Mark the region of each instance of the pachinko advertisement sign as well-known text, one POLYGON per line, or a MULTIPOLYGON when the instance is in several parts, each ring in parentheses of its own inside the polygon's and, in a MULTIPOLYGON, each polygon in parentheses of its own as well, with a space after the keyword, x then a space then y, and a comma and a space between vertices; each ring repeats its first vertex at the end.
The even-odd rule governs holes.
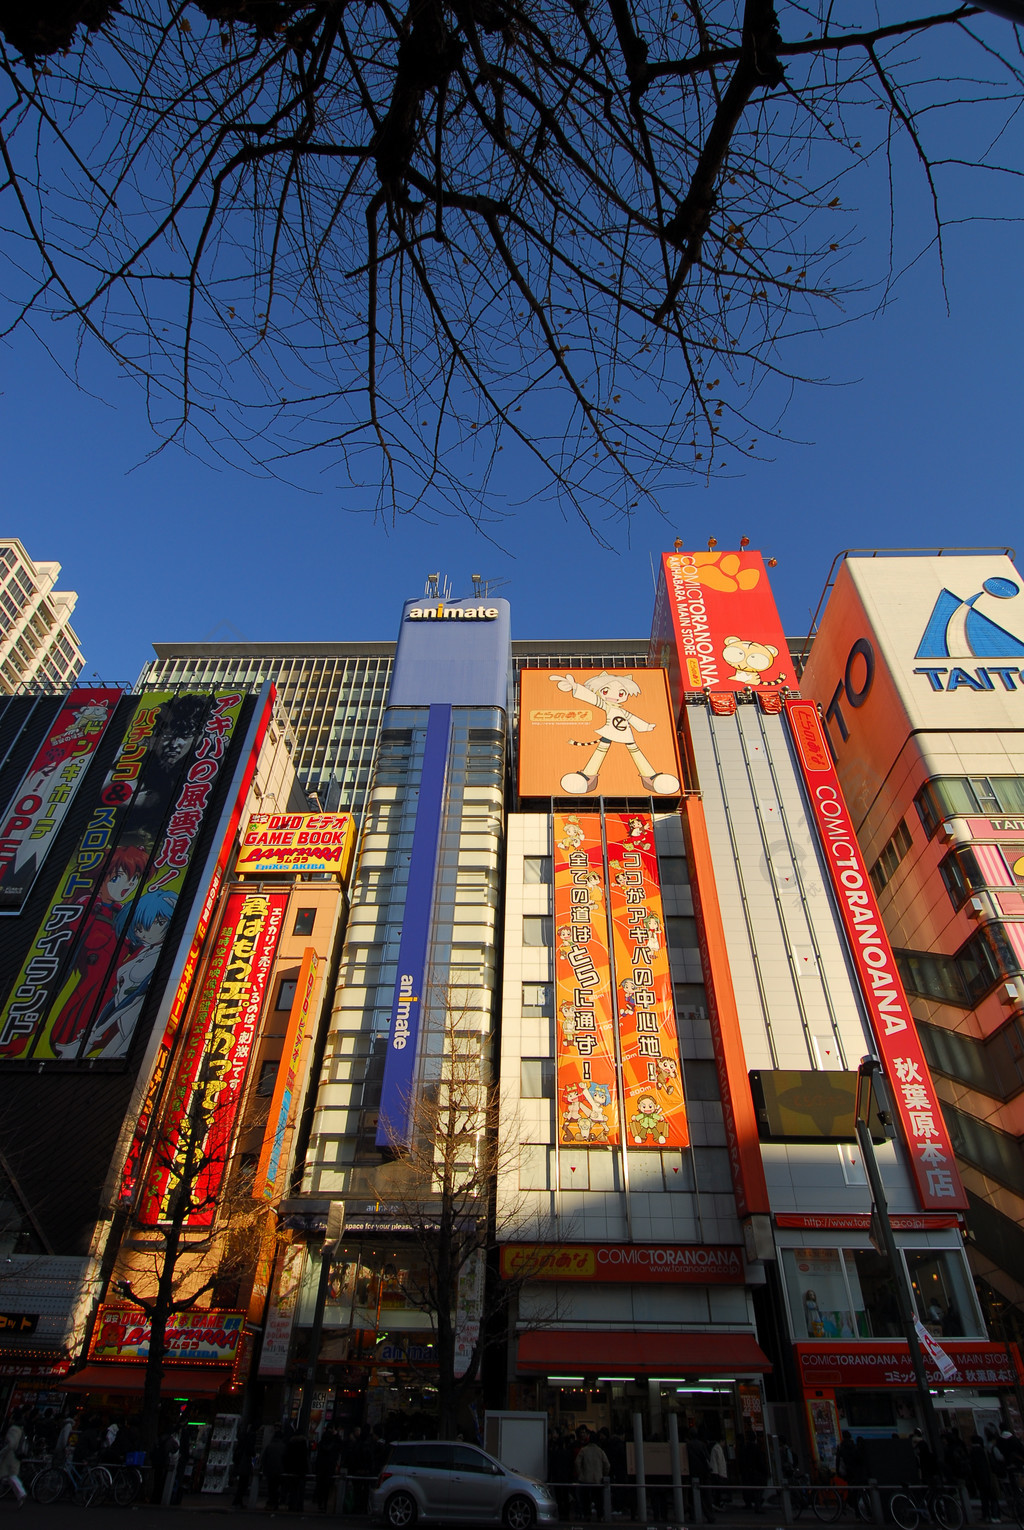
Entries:
POLYGON ((354 846, 354 821, 350 813, 336 814, 254 814, 248 821, 235 864, 235 873, 239 875, 297 873, 332 873, 343 878, 347 875, 354 846))
POLYGON ((520 675, 519 792, 523 798, 594 795, 606 797, 673 796, 680 792, 680 768, 666 675, 663 669, 584 670, 564 674, 524 669, 520 675))
POLYGON ((284 894, 230 894, 165 1113, 163 1129, 140 1208, 139 1221, 150 1225, 168 1216, 170 1197, 184 1178, 191 1203, 188 1225, 205 1226, 213 1221, 216 1197, 228 1166, 232 1135, 288 899, 284 894))
POLYGON ((652 820, 650 815, 608 815, 605 821, 613 947, 612 953, 617 995, 619 1038, 623 1083, 623 1111, 627 1143, 632 1147, 683 1148, 690 1144, 681 1077, 680 1056, 652 820))
POLYGON ((785 706, 790 732, 876 1046, 909 1153, 922 1209, 941 1211, 968 1207, 945 1121, 850 818, 815 703, 789 700, 785 706))
MULTIPOLYGON (((246 1318, 242 1312, 217 1309, 192 1309, 171 1314, 167 1319, 164 1330, 166 1361, 228 1365, 235 1360, 246 1318)), ((150 1318, 137 1308, 101 1305, 98 1311, 89 1356, 90 1360, 142 1362, 148 1359, 152 1329, 150 1318)))
POLYGON ((611 966, 608 945, 603 846, 599 815, 554 815, 554 888, 557 1088, 560 1143, 565 1146, 582 1144, 613 1145, 619 1143, 619 1130, 611 966))
POLYGON ((26 1059, 35 1052, 48 1059, 77 1058, 85 1038, 102 1007, 100 999, 115 964, 122 929, 151 857, 153 841, 144 837, 150 760, 154 755, 160 715, 174 702, 172 693, 150 693, 139 701, 71 861, 54 894, 0 1018, 0 1059, 26 1059))
POLYGON ((0 913, 16 914, 21 911, 124 692, 117 688, 77 688, 68 694, 50 728, 46 738, 22 778, 0 820, 0 913))
POLYGON ((776 687, 793 680, 793 667, 761 553, 746 548, 733 552, 677 552, 664 554, 654 617, 650 663, 667 667, 676 701, 687 691, 736 691, 776 687))
POLYGON ((253 1190, 254 1197, 272 1201, 283 1188, 289 1167, 299 1093, 315 1019, 313 1004, 321 964, 314 949, 310 947, 305 950, 289 1018, 281 1061, 269 1110, 267 1126, 253 1190))

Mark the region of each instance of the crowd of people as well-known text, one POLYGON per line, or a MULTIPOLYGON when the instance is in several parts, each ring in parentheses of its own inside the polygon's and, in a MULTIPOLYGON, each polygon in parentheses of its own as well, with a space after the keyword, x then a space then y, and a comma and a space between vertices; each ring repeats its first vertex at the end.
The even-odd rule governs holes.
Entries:
MULTIPOLYGON (((985 1522, 999 1522, 1002 1508, 1015 1503, 1018 1497, 1017 1478, 1024 1469, 1024 1446, 1013 1431, 988 1424, 984 1436, 974 1431, 966 1441, 957 1429, 950 1427, 940 1433, 940 1459, 936 1460, 934 1452, 919 1428, 910 1438, 920 1482, 931 1485, 943 1482, 953 1485, 963 1484, 968 1494, 979 1501, 981 1519, 985 1522)), ((871 1476, 867 1441, 844 1430, 836 1452, 836 1477, 852 1486, 866 1484, 871 1476)))

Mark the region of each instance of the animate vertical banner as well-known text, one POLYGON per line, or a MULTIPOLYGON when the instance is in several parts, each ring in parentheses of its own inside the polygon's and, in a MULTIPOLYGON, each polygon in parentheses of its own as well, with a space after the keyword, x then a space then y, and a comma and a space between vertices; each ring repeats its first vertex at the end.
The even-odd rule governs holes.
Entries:
POLYGON ((554 890, 557 1084, 560 1143, 564 1146, 581 1144, 616 1145, 619 1141, 618 1102, 610 957, 607 934, 606 891, 601 823, 599 815, 554 815, 554 890))
POLYGON ((870 1025, 911 1160, 921 1206, 927 1210, 966 1209, 968 1204, 955 1162, 953 1146, 868 875, 814 702, 787 700, 786 714, 794 747, 870 1025))
POLYGON ((16 914, 21 911, 123 694, 119 688, 77 688, 68 694, 45 739, 15 791, 0 821, 0 913, 16 914))
POLYGON ((282 1056, 273 1094, 253 1192, 258 1199, 272 1200, 284 1190, 290 1159, 291 1141, 294 1135, 298 1098, 314 1021, 313 999, 316 991, 320 962, 314 949, 308 946, 304 953, 288 1023, 282 1056))
POLYGON ((626 1141, 633 1147, 684 1148, 690 1143, 682 1085, 680 1055, 652 819, 651 815, 615 815, 605 819, 613 942, 613 961, 618 997, 618 1017, 624 1098, 623 1111, 626 1141))

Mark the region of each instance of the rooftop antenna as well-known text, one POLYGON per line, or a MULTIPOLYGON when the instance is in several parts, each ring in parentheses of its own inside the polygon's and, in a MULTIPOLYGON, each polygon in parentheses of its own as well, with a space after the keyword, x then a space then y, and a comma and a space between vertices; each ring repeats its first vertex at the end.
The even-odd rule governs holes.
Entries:
POLYGON ((426 596, 435 599, 448 600, 451 590, 451 582, 447 575, 442 576, 440 572, 427 575, 425 587, 426 596))
POLYGON ((474 589, 474 597, 478 599, 488 597, 493 590, 499 589, 508 585, 509 579, 487 579, 480 574, 472 574, 471 579, 474 589))

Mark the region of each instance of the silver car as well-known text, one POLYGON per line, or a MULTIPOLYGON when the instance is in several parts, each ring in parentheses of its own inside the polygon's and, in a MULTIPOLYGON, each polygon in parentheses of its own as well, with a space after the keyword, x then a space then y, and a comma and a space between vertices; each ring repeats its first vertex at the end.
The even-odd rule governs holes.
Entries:
POLYGON ((512 1471, 484 1451, 463 1442, 432 1441, 408 1442, 394 1444, 370 1500, 371 1515, 394 1530, 407 1530, 418 1521, 428 1523, 460 1521, 503 1524, 507 1530, 530 1530, 535 1525, 555 1524, 559 1516, 555 1500, 546 1484, 512 1471))

